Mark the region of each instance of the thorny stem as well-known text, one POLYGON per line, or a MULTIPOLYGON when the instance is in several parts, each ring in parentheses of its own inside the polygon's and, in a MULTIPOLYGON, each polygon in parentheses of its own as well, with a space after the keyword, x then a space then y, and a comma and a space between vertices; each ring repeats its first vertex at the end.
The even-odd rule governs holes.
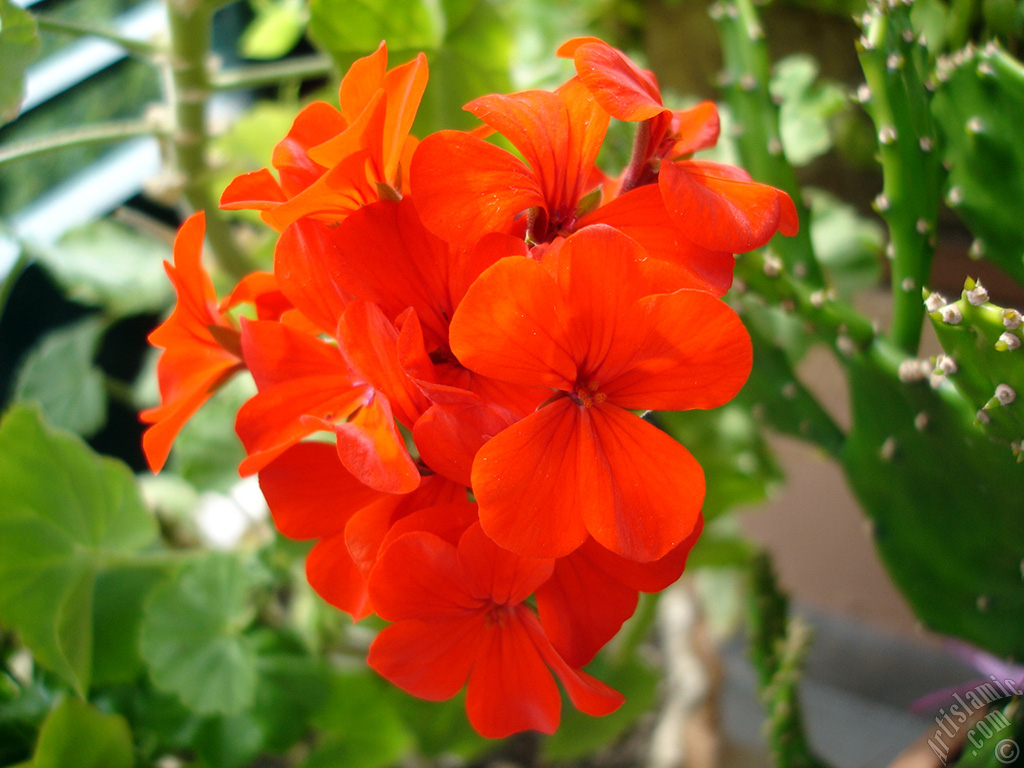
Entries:
POLYGON ((120 47, 133 56, 152 59, 163 53, 163 48, 150 42, 126 37, 109 30, 95 27, 85 24, 53 18, 45 15, 36 15, 34 18, 40 30, 78 37, 97 37, 120 47))
POLYGON ((207 184, 208 178, 207 149, 209 140, 204 111, 210 94, 210 85, 206 64, 210 44, 213 9, 208 5, 182 0, 168 0, 167 5, 170 39, 169 75, 170 85, 169 97, 174 121, 172 148, 175 169, 183 181, 183 193, 192 209, 207 211, 206 236, 219 265, 237 279, 249 273, 252 268, 242 251, 235 245, 228 223, 218 215, 216 202, 211 195, 207 184))
POLYGON ((854 351, 869 347, 877 335, 872 322, 844 301, 822 289, 815 289, 804 281, 791 276, 777 257, 765 250, 742 255, 737 262, 737 275, 747 287, 776 305, 789 308, 810 324, 820 336, 831 344, 842 362, 854 351))
POLYGON ((163 131, 154 120, 136 120, 116 121, 55 132, 41 137, 19 142, 12 142, 0 148, 0 165, 9 162, 60 149, 90 144, 118 141, 132 137, 158 135, 163 131))
POLYGON ((795 204, 800 222, 800 231, 793 237, 776 236, 772 242, 787 266, 815 287, 824 286, 825 280, 810 238, 810 219, 808 209, 803 203, 794 169, 785 156, 782 148, 778 106, 773 99, 769 89, 771 61, 757 11, 752 0, 722 0, 712 5, 710 12, 718 27, 724 62, 724 72, 732 73, 722 86, 728 104, 735 115, 738 147, 745 168, 756 181, 769 184, 787 192, 795 204))

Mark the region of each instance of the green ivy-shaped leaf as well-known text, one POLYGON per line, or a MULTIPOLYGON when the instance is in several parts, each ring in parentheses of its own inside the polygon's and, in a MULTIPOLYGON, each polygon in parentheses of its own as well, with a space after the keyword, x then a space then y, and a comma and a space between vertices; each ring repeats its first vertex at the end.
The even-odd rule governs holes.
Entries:
POLYGON ((187 707, 199 714, 237 714, 252 704, 257 688, 256 654, 249 640, 242 632, 252 619, 252 612, 248 602, 250 578, 244 563, 236 556, 214 553, 185 565, 178 575, 155 588, 144 610, 141 632, 141 653, 157 688, 176 694, 187 707))
POLYGON ((354 0, 340 4, 334 0, 311 0, 309 32, 322 48, 340 63, 352 62, 353 57, 365 55, 375 50, 382 40, 387 40, 389 51, 433 49, 440 45, 444 35, 444 19, 438 13, 437 4, 421 0, 354 0))
POLYGON ((107 405, 103 373, 93 362, 106 326, 100 318, 89 317, 74 324, 50 332, 27 356, 19 372, 15 388, 15 400, 37 402, 50 425, 87 437, 96 433, 106 421, 107 405))
POLYGON ((0 124, 8 122, 17 117, 24 94, 24 76, 27 68, 37 55, 40 43, 35 21, 29 13, 8 0, 0 0, 0 71, 4 74, 0 78, 0 124))
POLYGON ((38 259, 70 298, 84 304, 103 308, 107 314, 118 317, 160 310, 171 302, 173 294, 162 265, 163 261, 172 258, 168 244, 142 234, 126 225, 105 219, 96 221, 70 231, 56 245, 38 250, 38 259))
POLYGON ((44 427, 34 409, 16 405, 0 423, 0 561, 0 623, 17 630, 39 663, 54 670, 82 695, 89 687, 92 664, 93 628, 93 601, 97 573, 115 560, 137 552, 155 540, 156 526, 142 504, 130 469, 121 462, 95 454, 76 437, 44 427))
POLYGON ((30 768, 131 768, 135 764, 131 734, 128 724, 120 715, 102 713, 84 701, 68 697, 45 720, 41 729, 35 754, 29 764, 30 768))
POLYGON ((240 51, 244 57, 252 59, 270 60, 282 57, 292 50, 302 37, 305 25, 305 10, 303 0, 266 0, 258 3, 251 3, 256 11, 256 16, 246 29, 240 40, 240 51))

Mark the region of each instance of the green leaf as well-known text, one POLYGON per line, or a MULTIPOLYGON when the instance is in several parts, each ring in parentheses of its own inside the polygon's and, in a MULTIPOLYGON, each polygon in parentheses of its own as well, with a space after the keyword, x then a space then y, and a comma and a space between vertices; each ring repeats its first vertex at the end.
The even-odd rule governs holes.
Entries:
POLYGON ((102 307, 109 316, 120 317, 160 310, 172 301, 173 292, 162 265, 163 260, 171 260, 171 250, 168 243, 144 235, 134 229, 114 221, 103 219, 69 231, 55 246, 40 249, 38 259, 71 299, 87 305, 102 307))
POLYGON ((510 26, 491 4, 483 0, 472 2, 449 0, 443 4, 450 24, 441 46, 428 54, 430 78, 414 127, 416 134, 422 136, 441 129, 466 129, 478 124, 477 119, 463 110, 463 105, 482 95, 511 90, 510 72, 513 41, 510 26))
POLYGON ((374 51, 382 40, 386 40, 390 51, 412 51, 438 48, 444 36, 444 19, 440 15, 436 4, 425 0, 354 0, 340 4, 335 0, 312 0, 310 6, 309 35, 343 67, 347 67, 354 57, 366 55, 374 51))
POLYGON ((134 764, 134 754, 130 729, 124 718, 119 715, 102 713, 84 701, 68 697, 47 718, 41 729, 35 754, 30 764, 31 768, 131 768, 134 764))
POLYGON ((303 768, 376 768, 398 762, 410 749, 412 740, 395 707, 388 686, 367 670, 358 672, 336 673, 331 676, 331 693, 327 704, 314 721, 321 730, 321 738, 303 768))
POLYGON ((93 362, 106 325, 100 318, 90 317, 72 325, 60 328, 47 334, 26 358, 20 370, 15 387, 15 399, 23 402, 30 401, 38 404, 49 423, 54 427, 74 432, 85 437, 95 434, 106 422, 107 406, 103 373, 93 362))
POLYGON ((880 260, 886 241, 885 229, 875 220, 861 216, 854 207, 822 191, 808 190, 806 194, 810 201, 811 215, 811 237, 815 252, 825 268, 833 284, 841 296, 848 297, 860 290, 877 285, 881 275, 880 260))
POLYGON ((34 410, 16 405, 0 423, 0 514, 0 622, 16 630, 41 664, 54 670, 81 695, 89 688, 93 639, 92 613, 95 577, 109 559, 135 553, 155 540, 156 525, 144 508, 129 468, 118 461, 95 454, 76 437, 45 428, 34 410))
POLYGON ((261 5, 257 10, 256 16, 246 29, 240 40, 240 49, 243 56, 251 59, 270 60, 282 57, 292 50, 302 37, 305 25, 305 9, 301 0, 278 0, 261 5))
POLYGON ((815 59, 807 54, 797 54, 785 58, 776 65, 770 88, 772 95, 780 101, 780 134, 786 157, 795 166, 805 165, 815 158, 828 152, 833 143, 829 127, 829 119, 845 107, 846 101, 842 88, 832 83, 815 84, 820 70, 815 59))
POLYGON ((24 75, 29 64, 36 58, 40 45, 40 41, 34 20, 30 14, 8 0, 0 0, 0 71, 3 75, 0 79, 0 125, 17 118, 24 95, 24 75))
POLYGON ((237 714, 253 703, 257 681, 255 652, 242 631, 252 619, 252 610, 248 603, 250 577, 239 557, 216 553, 187 564, 177 577, 158 586, 153 592, 144 610, 141 632, 141 653, 154 683, 160 689, 174 693, 192 710, 201 714, 237 714))
POLYGON ((93 636, 93 663, 92 680, 94 685, 125 684, 133 682, 144 668, 139 651, 139 635, 144 600, 163 576, 163 567, 155 566, 145 568, 135 567, 109 570, 100 573, 96 581, 92 616, 93 636))

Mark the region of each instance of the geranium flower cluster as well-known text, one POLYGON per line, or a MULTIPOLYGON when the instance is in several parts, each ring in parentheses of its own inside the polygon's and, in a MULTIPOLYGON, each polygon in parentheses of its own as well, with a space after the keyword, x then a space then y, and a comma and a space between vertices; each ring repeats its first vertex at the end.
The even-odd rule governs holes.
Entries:
POLYGON ((358 620, 374 612, 389 622, 370 647, 368 663, 390 681, 419 697, 441 701, 465 687, 468 718, 482 735, 498 738, 525 729, 554 732, 561 716, 557 678, 575 707, 596 716, 621 705, 621 695, 581 670, 634 612, 639 592, 657 592, 677 579, 702 528, 703 472, 689 451, 641 417, 641 411, 715 408, 735 396, 751 371, 751 344, 740 319, 720 297, 731 286, 734 255, 796 230, 796 211, 787 195, 730 166, 692 159, 693 152, 715 145, 720 125, 713 103, 675 112, 664 107, 655 78, 599 39, 570 40, 558 52, 574 60, 577 75, 555 90, 484 96, 465 106, 482 124, 472 132, 441 131, 419 141, 409 133, 428 78, 424 56, 389 70, 385 45, 353 65, 339 87, 340 109, 321 101, 304 108, 273 153, 272 167, 235 178, 221 198, 226 209, 255 209, 278 233, 273 272, 249 275, 219 304, 202 265, 203 215, 192 216, 181 228, 168 271, 179 296, 175 312, 150 337, 164 351, 158 369, 163 404, 145 413, 144 448, 154 471, 163 466, 178 430, 218 387, 237 372, 248 369, 259 391, 238 412, 236 428, 247 453, 240 473, 257 473, 276 525, 285 536, 316 540, 307 558, 308 580, 323 598, 358 620), (618 176, 605 175, 596 163, 611 118, 637 124, 632 161, 618 176), (484 140, 497 131, 518 153, 484 140))

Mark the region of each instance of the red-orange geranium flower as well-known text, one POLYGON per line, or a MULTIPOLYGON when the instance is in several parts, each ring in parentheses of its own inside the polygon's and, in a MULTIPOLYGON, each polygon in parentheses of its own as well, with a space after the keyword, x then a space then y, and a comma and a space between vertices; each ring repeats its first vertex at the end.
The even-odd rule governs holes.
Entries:
POLYGON ((367 662, 388 680, 417 696, 435 701, 450 698, 467 684, 466 708, 471 725, 484 736, 498 738, 529 729, 553 734, 560 720, 561 699, 552 672, 560 679, 574 705, 591 715, 605 715, 619 708, 623 696, 582 671, 570 667, 552 647, 534 613, 522 602, 552 574, 553 561, 521 557, 498 548, 475 523, 461 536, 457 547, 432 533, 413 532, 397 537, 385 548, 370 580, 370 594, 379 614, 394 623, 380 632, 371 646, 367 662))
POLYGON ((785 235, 795 235, 798 225, 796 210, 787 194, 768 185, 755 183, 743 169, 712 162, 686 159, 695 152, 715 145, 720 127, 716 108, 708 101, 684 112, 665 109, 654 74, 640 69, 621 52, 596 38, 576 38, 560 46, 557 54, 573 58, 578 76, 608 115, 624 121, 640 123, 634 155, 620 182, 618 194, 626 194, 638 186, 653 183, 659 184, 666 207, 688 239, 702 248, 739 254, 764 245, 778 230, 785 235))
POLYGON ((257 209, 267 223, 280 231, 302 217, 311 216, 335 223, 362 206, 385 197, 398 196, 408 188, 400 167, 406 166, 417 141, 409 135, 427 80, 427 62, 422 52, 412 61, 387 71, 387 48, 383 41, 376 52, 355 62, 342 80, 339 92, 340 111, 324 102, 314 102, 300 113, 287 136, 276 146, 272 160, 280 181, 267 169, 240 175, 226 189, 220 202, 224 209, 257 209))
POLYGON ((541 243, 575 230, 581 198, 601 181, 594 165, 609 122, 608 117, 578 79, 572 79, 555 93, 536 90, 507 95, 487 95, 471 102, 464 107, 507 138, 522 153, 525 163, 510 153, 467 133, 443 130, 423 140, 412 157, 412 192, 424 224, 439 236, 458 246, 471 246, 488 233, 510 231, 517 217, 530 210, 529 221, 523 220, 530 240, 541 243))
POLYGON ((725 303, 702 291, 680 290, 669 295, 647 271, 647 254, 631 239, 608 227, 594 226, 578 231, 540 263, 519 256, 502 260, 483 273, 460 304, 451 325, 451 347, 462 363, 481 374, 516 383, 530 383, 555 390, 549 403, 494 437, 478 451, 472 469, 472 487, 479 502, 482 528, 501 546, 529 557, 560 557, 574 551, 590 535, 603 546, 628 559, 641 562, 659 559, 691 535, 704 497, 703 471, 685 448, 630 410, 714 408, 736 395, 751 370, 751 341, 738 317, 725 303))
MULTIPOLYGON (((306 573, 311 586, 327 601, 358 620, 373 612, 367 586, 367 579, 377 560, 379 550, 397 522, 415 515, 418 510, 444 504, 449 511, 453 502, 466 500, 466 489, 437 475, 421 478, 418 488, 407 494, 395 494, 378 491, 362 483, 341 464, 334 446, 322 443, 300 443, 289 448, 260 471, 259 481, 277 528, 286 536, 296 539, 318 539, 306 558, 306 573)), ((446 516, 457 526, 459 534, 477 518, 474 507, 469 518, 461 508, 446 516)), ((430 528, 437 533, 437 524, 430 528)))
POLYGON ((165 268, 175 288, 177 301, 174 311, 149 337, 150 343, 165 350, 158 363, 157 370, 162 405, 141 412, 140 418, 151 425, 143 435, 143 448, 150 466, 155 473, 163 467, 175 438, 184 425, 221 385, 243 368, 238 332, 218 307, 212 282, 202 266, 201 258, 205 224, 204 214, 200 212, 185 220, 174 242, 173 264, 165 262, 165 268))

